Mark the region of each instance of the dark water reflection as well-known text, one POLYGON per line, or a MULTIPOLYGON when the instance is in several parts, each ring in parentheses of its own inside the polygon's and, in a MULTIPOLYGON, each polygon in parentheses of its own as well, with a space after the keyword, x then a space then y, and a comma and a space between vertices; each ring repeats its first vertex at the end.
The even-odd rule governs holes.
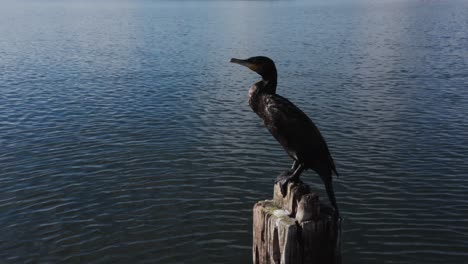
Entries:
MULTIPOLYGON (((279 93, 287 96, 307 112, 318 125, 328 141, 341 175, 336 184, 338 202, 345 217, 343 251, 345 263, 464 263, 468 255, 468 159, 468 73, 468 6, 462 1, 412 1, 307 3, 299 1, 171 2, 81 2, 69 3, 36 1, 3 4, 0 13, 0 231, 0 263, 7 263, 197 263, 249 263, 251 259, 251 208, 255 201, 270 197, 274 177, 291 162, 249 108, 246 101, 247 89, 258 78, 254 74, 228 63, 230 57, 245 57, 262 54, 271 56, 278 62, 279 93)), ((318 189, 323 190, 318 178, 309 171, 304 178, 318 189)))

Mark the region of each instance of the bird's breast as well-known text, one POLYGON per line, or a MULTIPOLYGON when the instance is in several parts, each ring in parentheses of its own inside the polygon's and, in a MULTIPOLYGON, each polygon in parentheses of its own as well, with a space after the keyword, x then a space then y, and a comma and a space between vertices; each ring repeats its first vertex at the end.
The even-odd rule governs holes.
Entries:
POLYGON ((248 95, 249 101, 254 97, 255 97, 258 91, 258 88, 255 84, 251 86, 249 90, 248 95))

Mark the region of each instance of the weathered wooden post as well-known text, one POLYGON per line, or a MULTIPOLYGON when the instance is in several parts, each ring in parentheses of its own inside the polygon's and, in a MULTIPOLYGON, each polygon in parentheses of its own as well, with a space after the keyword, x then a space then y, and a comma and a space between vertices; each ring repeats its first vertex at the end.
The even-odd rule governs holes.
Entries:
POLYGON ((282 196, 279 185, 275 183, 273 200, 258 201, 253 208, 253 264, 341 264, 341 219, 334 217, 332 208, 320 208, 318 195, 310 192, 309 186, 303 183, 298 183, 289 183, 286 197, 282 196))

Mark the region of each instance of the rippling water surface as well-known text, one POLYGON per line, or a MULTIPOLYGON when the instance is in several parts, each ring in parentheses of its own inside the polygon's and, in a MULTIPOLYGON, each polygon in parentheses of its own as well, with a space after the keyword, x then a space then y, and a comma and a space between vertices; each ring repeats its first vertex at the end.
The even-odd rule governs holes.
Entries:
MULTIPOLYGON (((466 1, 433 1, 336 2, 290 1, 113 1, 87 2, 47 1, 3 2, 0 15, 0 263, 209 263, 251 263, 251 208, 255 202, 272 196, 273 179, 292 162, 249 108, 246 100, 248 87, 259 78, 254 73, 228 62, 230 58, 268 55, 276 61, 279 72, 279 93, 289 98, 308 113, 325 135, 341 176, 335 183, 337 198, 344 218, 343 257, 345 263, 467 263, 468 250, 468 6, 466 1)), ((323 194, 320 179, 310 171, 302 177, 323 194)))

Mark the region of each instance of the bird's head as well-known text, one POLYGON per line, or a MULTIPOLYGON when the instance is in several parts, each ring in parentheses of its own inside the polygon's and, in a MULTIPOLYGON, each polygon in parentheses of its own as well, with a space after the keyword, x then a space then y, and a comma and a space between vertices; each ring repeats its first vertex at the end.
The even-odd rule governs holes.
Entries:
POLYGON ((262 76, 263 79, 268 80, 274 79, 276 82, 277 74, 276 68, 274 62, 270 58, 263 56, 255 56, 257 57, 252 57, 244 60, 242 59, 231 58, 230 62, 242 65, 248 67, 248 68, 262 76))

